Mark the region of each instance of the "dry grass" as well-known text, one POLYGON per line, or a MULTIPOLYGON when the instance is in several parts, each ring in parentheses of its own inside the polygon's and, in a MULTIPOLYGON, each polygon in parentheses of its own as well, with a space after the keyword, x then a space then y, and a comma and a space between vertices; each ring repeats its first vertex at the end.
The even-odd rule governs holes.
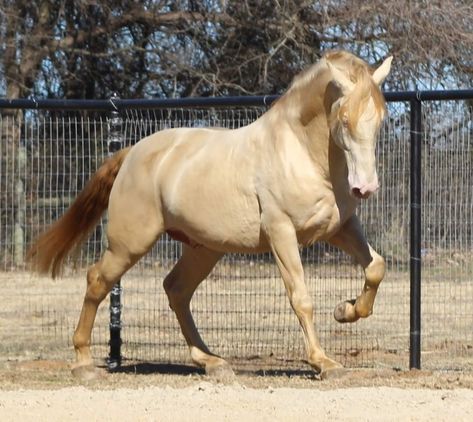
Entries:
MULTIPOLYGON (((306 370, 301 334, 276 271, 270 264, 253 264, 231 267, 223 263, 198 290, 193 301, 195 318, 204 338, 212 350, 232 360, 238 370, 306 370)), ((380 289, 372 317, 354 324, 341 325, 333 321, 332 310, 339 301, 354 297, 361 287, 360 273, 349 266, 333 268, 306 268, 308 285, 316 306, 316 322, 323 346, 330 354, 350 368, 408 369, 409 329, 409 284, 407 273, 391 271, 380 289)), ((51 359, 69 360, 73 358, 71 338, 78 317, 86 284, 82 277, 70 276, 54 281, 17 272, 0 273, 0 293, 4 302, 0 314, 0 361, 51 359)), ((169 309, 161 284, 166 268, 158 267, 147 273, 135 272, 123 280, 123 353, 125 361, 189 363, 186 348, 173 314, 169 309)), ((473 366, 472 312, 473 284, 462 279, 445 283, 437 273, 423 286, 422 323, 422 367, 429 369, 472 370, 473 366)), ((108 355, 108 303, 104 303, 99 312, 93 338, 95 356, 102 362, 108 355)))

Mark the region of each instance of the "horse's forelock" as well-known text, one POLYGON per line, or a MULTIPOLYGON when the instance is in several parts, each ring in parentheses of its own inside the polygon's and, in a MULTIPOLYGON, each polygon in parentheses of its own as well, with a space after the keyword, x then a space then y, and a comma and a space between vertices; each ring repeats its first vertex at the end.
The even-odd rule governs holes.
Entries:
POLYGON ((355 84, 354 90, 348 95, 346 100, 340 108, 338 116, 340 118, 346 114, 348 118, 348 127, 350 131, 354 131, 359 119, 362 114, 368 100, 372 98, 378 118, 381 120, 385 112, 385 102, 383 94, 371 77, 372 71, 368 65, 363 61, 354 56, 348 56, 347 71, 351 81, 355 84))

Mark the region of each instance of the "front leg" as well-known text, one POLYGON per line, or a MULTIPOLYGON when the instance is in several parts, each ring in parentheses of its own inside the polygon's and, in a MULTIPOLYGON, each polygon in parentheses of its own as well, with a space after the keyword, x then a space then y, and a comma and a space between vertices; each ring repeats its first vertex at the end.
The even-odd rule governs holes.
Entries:
POLYGON ((300 257, 295 229, 289 219, 284 216, 280 216, 280 218, 267 221, 264 226, 267 237, 272 251, 281 274, 289 299, 291 305, 300 323, 303 332, 306 350, 309 364, 319 372, 323 378, 333 375, 339 375, 342 369, 342 365, 327 357, 321 346, 315 330, 313 314, 314 308, 304 280, 304 272, 300 257))
POLYGON ((336 306, 334 313, 335 319, 340 322, 353 322, 360 318, 365 318, 371 315, 378 288, 385 274, 385 263, 383 258, 378 254, 374 250, 365 239, 358 217, 353 215, 344 225, 336 235, 329 239, 329 243, 333 244, 355 258, 358 263, 363 267, 365 275, 365 282, 361 294, 355 299, 342 302, 336 306))

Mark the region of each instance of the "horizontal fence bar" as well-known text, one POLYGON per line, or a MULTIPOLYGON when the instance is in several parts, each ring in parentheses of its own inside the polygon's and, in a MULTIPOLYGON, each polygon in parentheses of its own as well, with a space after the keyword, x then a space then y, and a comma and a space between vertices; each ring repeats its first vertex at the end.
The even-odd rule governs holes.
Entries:
MULTIPOLYGON (((98 110, 109 111, 127 109, 173 108, 180 107, 190 108, 195 107, 268 106, 280 97, 278 95, 262 95, 258 96, 203 97, 172 98, 168 99, 118 99, 98 100, 76 99, 63 99, 59 100, 53 99, 0 99, 0 109, 37 109, 60 110, 98 110)), ((386 101, 391 102, 410 101, 414 100, 425 101, 473 99, 473 89, 456 90, 412 91, 384 92, 386 101)))
POLYGON ((123 99, 95 100, 65 99, 61 100, 45 99, 20 99, 12 100, 0 99, 0 108, 13 109, 37 109, 60 110, 93 110, 114 111, 126 109, 141 109, 164 108, 171 108, 182 107, 186 108, 199 107, 264 106, 269 105, 280 97, 276 95, 266 95, 264 96, 244 96, 222 97, 195 97, 160 99, 123 99))
POLYGON ((424 91, 420 90, 416 91, 384 92, 385 99, 389 102, 414 101, 414 100, 423 101, 431 101, 454 100, 462 100, 473 99, 473 89, 460 89, 456 90, 440 90, 424 91))

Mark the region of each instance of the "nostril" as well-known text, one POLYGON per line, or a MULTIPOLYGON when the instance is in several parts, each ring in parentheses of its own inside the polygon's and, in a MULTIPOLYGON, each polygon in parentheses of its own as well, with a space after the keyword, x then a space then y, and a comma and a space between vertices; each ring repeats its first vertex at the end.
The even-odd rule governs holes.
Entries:
POLYGON ((361 192, 360 188, 352 188, 352 193, 354 197, 355 195, 355 197, 360 199, 364 197, 363 196, 361 192))

